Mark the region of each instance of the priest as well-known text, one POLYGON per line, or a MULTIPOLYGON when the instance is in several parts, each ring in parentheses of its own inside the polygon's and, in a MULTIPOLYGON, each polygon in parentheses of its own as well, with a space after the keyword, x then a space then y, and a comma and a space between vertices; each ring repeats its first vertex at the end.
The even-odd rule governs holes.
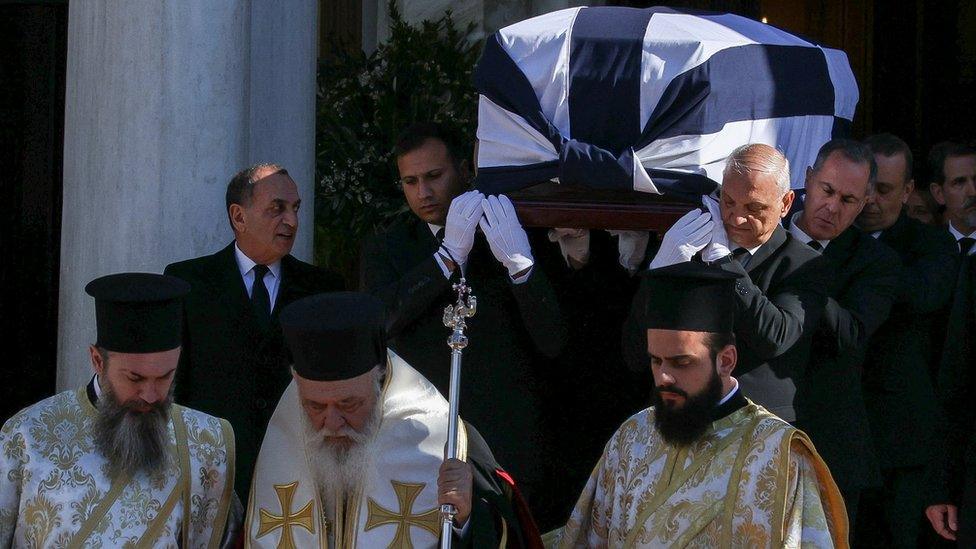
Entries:
POLYGON ((173 379, 181 351, 182 298, 189 290, 187 283, 173 277, 141 273, 122 273, 99 278, 86 285, 86 291, 95 298, 97 340, 89 350, 95 374, 88 386, 63 392, 24 409, 8 420, 0 432, 0 547, 215 547, 233 544, 241 523, 242 510, 234 495, 234 442, 232 429, 226 421, 172 403, 173 379))
POLYGON ((456 506, 452 535, 459 546, 484 547, 541 547, 541 542, 512 478, 497 464, 482 437, 469 425, 460 423, 458 444, 460 460, 444 460, 448 426, 448 403, 424 377, 386 347, 384 304, 369 294, 346 292, 310 296, 285 307, 280 317, 286 344, 293 358, 293 380, 281 398, 269 424, 257 462, 246 515, 246 547, 436 547, 440 540, 442 503, 456 506))
POLYGON ((742 392, 731 374, 738 358, 733 333, 735 276, 693 260, 649 271, 651 290, 645 317, 647 350, 655 384, 654 405, 627 420, 609 441, 565 527, 547 535, 547 545, 559 547, 801 547, 847 547, 847 518, 842 498, 828 470, 806 435, 751 401, 742 392))

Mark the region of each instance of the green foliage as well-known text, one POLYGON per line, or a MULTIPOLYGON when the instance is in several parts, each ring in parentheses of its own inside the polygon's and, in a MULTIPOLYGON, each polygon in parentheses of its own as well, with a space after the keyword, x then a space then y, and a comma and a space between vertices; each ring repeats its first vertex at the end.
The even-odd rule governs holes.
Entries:
POLYGON ((457 29, 449 11, 437 21, 425 21, 416 27, 405 22, 392 0, 388 8, 391 25, 390 39, 368 56, 357 48, 335 48, 336 56, 320 65, 318 79, 316 134, 316 259, 318 264, 333 266, 349 276, 355 272, 356 253, 364 237, 385 227, 409 211, 397 182, 398 176, 392 149, 397 134, 415 121, 436 121, 458 135, 475 136, 477 95, 471 84, 471 72, 482 47, 470 39, 473 28, 457 29))

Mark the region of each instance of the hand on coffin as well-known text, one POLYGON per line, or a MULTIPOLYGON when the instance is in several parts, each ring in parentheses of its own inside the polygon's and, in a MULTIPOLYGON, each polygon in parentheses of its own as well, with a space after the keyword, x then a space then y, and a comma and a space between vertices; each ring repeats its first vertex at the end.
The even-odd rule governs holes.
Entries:
POLYGON ((440 466, 438 478, 438 505, 450 504, 454 506, 456 511, 455 518, 455 526, 462 529, 470 515, 472 507, 473 479, 471 466, 467 463, 456 459, 447 459, 440 466))
POLYGON ((694 255, 703 249, 711 240, 714 223, 710 214, 694 209, 683 216, 664 234, 660 248, 650 264, 651 269, 663 267, 691 260, 694 255))
POLYGON ((712 262, 730 255, 729 240, 723 223, 719 204, 717 200, 710 196, 703 196, 702 201, 708 210, 710 216, 713 221, 713 227, 710 240, 708 244, 702 251, 702 259, 707 262, 712 262))
POLYGON ((449 208, 441 247, 447 251, 451 260, 460 265, 465 263, 474 243, 475 232, 483 213, 482 206, 483 195, 477 191, 469 191, 454 198, 449 208))
POLYGON ((548 237, 551 242, 557 242, 560 248, 562 254, 571 268, 578 271, 588 263, 590 255, 590 233, 588 229, 561 228, 553 228, 548 231, 548 237))
POLYGON ((645 231, 616 231, 610 230, 609 233, 614 236, 618 236, 618 260, 621 266, 627 270, 632 275, 638 271, 644 258, 649 238, 649 233, 645 231))
POLYGON ((495 258, 507 268, 510 277, 514 279, 523 275, 534 265, 534 261, 527 235, 517 217, 515 209, 511 201, 505 195, 490 196, 481 200, 484 216, 479 223, 488 241, 491 250, 495 258))

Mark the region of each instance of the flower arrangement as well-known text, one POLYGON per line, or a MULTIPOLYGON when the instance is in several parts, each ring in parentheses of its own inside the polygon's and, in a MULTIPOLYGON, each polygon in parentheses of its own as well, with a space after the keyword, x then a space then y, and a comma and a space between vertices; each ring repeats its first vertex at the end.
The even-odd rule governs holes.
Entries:
POLYGON ((336 56, 320 64, 318 75, 316 134, 316 215, 315 254, 318 265, 330 265, 350 278, 355 276, 359 248, 364 237, 387 226, 409 211, 398 184, 398 175, 392 150, 397 134, 413 122, 432 121, 440 123, 456 134, 473 138, 476 126, 477 94, 471 84, 471 72, 481 49, 480 44, 470 39, 475 28, 457 29, 449 11, 440 19, 412 25, 404 21, 395 2, 389 2, 390 39, 368 56, 356 47, 352 51, 336 47, 336 56))

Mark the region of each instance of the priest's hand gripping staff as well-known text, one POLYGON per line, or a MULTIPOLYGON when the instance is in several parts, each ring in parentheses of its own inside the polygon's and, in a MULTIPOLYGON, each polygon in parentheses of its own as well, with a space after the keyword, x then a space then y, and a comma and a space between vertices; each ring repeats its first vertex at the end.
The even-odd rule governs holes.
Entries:
MULTIPOLYGON (((447 342, 452 351, 449 393, 449 418, 446 459, 456 459, 458 455, 457 446, 459 415, 460 383, 462 350, 466 347, 468 340, 464 333, 466 327, 465 319, 473 316, 476 311, 477 301, 463 277, 453 287, 458 296, 456 303, 445 308, 443 322, 445 326, 454 329, 447 342)), ((450 549, 456 510, 452 504, 441 505, 442 525, 440 544, 441 549, 450 549)))

